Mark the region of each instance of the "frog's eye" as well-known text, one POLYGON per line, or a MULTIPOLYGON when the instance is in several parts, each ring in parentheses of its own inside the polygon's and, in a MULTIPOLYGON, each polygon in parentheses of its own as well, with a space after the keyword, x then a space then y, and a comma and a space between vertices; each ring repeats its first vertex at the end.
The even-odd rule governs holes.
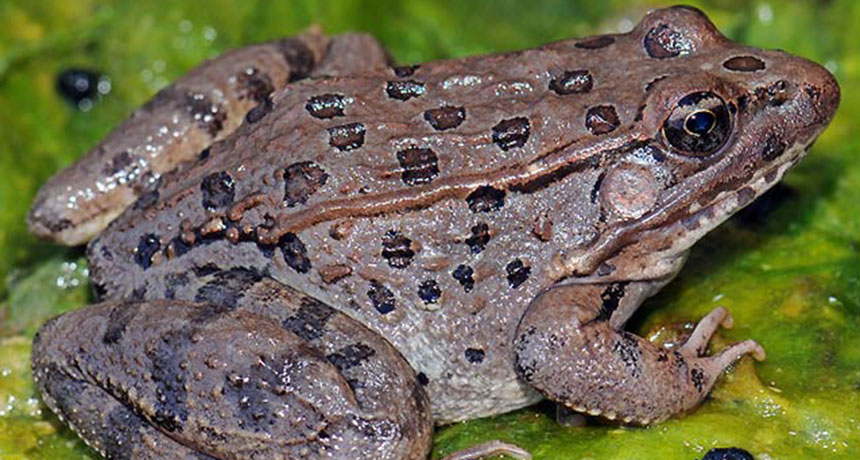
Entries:
POLYGON ((732 123, 729 111, 723 99, 711 92, 696 92, 686 96, 679 101, 676 107, 663 125, 663 135, 666 141, 675 149, 684 154, 696 156, 702 156, 710 154, 721 148, 727 141, 731 133, 732 123))

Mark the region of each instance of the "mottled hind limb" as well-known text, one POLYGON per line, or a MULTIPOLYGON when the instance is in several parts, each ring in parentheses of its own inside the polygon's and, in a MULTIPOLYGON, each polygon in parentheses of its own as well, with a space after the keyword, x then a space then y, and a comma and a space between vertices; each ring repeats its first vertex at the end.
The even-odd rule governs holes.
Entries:
POLYGON ((642 282, 605 284, 573 284, 555 287, 539 296, 528 309, 518 328, 516 343, 516 364, 519 375, 550 399, 580 412, 642 425, 664 420, 669 417, 695 408, 704 398, 724 369, 745 354, 750 354, 758 360, 764 359, 764 351, 756 342, 749 340, 728 347, 715 356, 702 356, 706 344, 719 325, 731 326, 731 319, 725 309, 719 308, 704 318, 686 344, 676 351, 663 348, 620 329, 638 305, 654 291, 656 285, 642 282))

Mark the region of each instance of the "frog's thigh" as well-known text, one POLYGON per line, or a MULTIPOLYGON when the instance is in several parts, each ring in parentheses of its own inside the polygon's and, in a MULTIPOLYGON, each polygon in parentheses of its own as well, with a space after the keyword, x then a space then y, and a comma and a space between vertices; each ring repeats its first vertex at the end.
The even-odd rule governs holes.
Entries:
POLYGON ((429 451, 432 426, 426 398, 407 363, 386 341, 352 320, 317 302, 299 305, 280 322, 239 307, 235 310, 208 304, 159 301, 143 303, 103 304, 69 313, 46 324, 35 338, 33 356, 34 375, 49 407, 68 420, 80 436, 106 454, 119 448, 123 454, 111 457, 137 459, 176 458, 172 450, 152 449, 151 445, 185 446, 176 452, 234 459, 253 458, 424 459, 429 451), (121 428, 112 422, 124 421, 121 428))
POLYGON ((741 356, 749 353, 762 360, 764 352, 758 344, 750 340, 728 347, 717 356, 701 356, 710 337, 720 323, 730 327, 730 318, 724 309, 717 309, 704 319, 686 345, 676 350, 666 349, 620 329, 635 309, 653 290, 654 284, 638 282, 605 284, 575 284, 559 286, 544 293, 532 303, 518 327, 516 343, 516 367, 520 376, 549 398, 576 411, 637 424, 653 423, 693 408, 701 402, 724 369, 741 356))

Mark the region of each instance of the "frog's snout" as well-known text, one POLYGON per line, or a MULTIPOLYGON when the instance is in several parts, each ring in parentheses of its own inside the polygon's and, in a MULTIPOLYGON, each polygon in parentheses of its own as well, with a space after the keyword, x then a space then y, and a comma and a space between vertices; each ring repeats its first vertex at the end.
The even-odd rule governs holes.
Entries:
POLYGON ((841 93, 838 83, 834 75, 824 67, 811 61, 803 60, 799 65, 800 83, 798 87, 797 101, 801 114, 807 120, 807 126, 813 125, 822 129, 831 121, 840 103, 841 93))

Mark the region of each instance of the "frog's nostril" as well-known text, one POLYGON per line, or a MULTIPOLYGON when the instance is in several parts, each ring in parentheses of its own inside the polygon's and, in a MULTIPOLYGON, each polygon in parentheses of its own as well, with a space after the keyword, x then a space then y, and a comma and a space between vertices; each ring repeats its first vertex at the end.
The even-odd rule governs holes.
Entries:
POLYGON ((831 120, 840 102, 841 92, 838 83, 833 75, 826 69, 816 64, 812 64, 807 73, 807 77, 801 89, 805 97, 807 98, 819 121, 825 123, 831 120))

